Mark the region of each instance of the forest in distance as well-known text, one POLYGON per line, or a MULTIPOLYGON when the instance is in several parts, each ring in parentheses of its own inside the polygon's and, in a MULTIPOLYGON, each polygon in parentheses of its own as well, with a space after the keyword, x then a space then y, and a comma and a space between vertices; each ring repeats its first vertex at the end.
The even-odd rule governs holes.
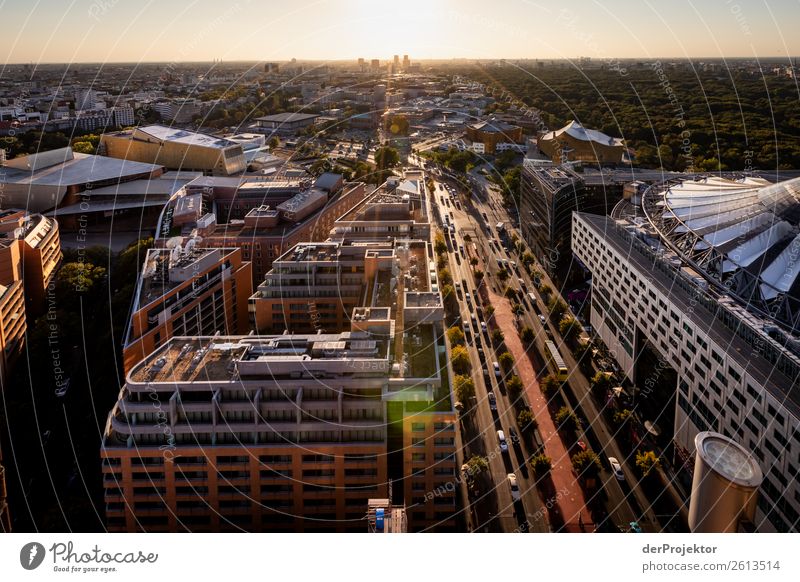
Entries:
POLYGON ((586 127, 599 130, 611 136, 622 137, 635 154, 634 164, 641 167, 683 171, 737 171, 789 169, 800 168, 800 116, 798 112, 799 87, 796 78, 778 75, 766 69, 762 73, 745 69, 685 63, 670 65, 654 61, 624 68, 604 66, 580 68, 574 65, 523 67, 513 65, 465 67, 458 73, 485 84, 496 95, 506 95, 492 106, 498 112, 520 102, 541 112, 542 119, 549 129, 557 129, 574 119, 586 127))

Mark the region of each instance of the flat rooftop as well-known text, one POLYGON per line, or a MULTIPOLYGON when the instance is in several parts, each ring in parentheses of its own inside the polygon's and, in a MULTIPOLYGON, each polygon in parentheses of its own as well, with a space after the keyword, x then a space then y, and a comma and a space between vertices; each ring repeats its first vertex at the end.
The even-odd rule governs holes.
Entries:
POLYGON ((188 251, 179 252, 168 249, 149 249, 142 267, 139 292, 135 298, 134 310, 137 310, 159 299, 173 289, 187 280, 176 274, 181 269, 185 269, 192 265, 197 265, 193 272, 196 277, 205 272, 210 264, 217 263, 216 259, 226 256, 229 251, 224 249, 216 249, 194 248, 188 251))
POLYGON ((227 139, 196 132, 160 125, 151 125, 149 126, 139 127, 128 133, 134 139, 139 139, 141 134, 145 134, 159 141, 166 142, 170 142, 216 149, 224 149, 235 146, 241 147, 241 144, 227 139))
POLYGON ((136 365, 128 376, 128 380, 135 383, 212 382, 229 382, 238 381, 245 375, 261 376, 282 375, 276 368, 290 368, 298 378, 314 378, 314 373, 309 368, 313 362, 345 364, 336 368, 346 373, 354 375, 375 373, 375 368, 359 365, 359 361, 386 361, 386 342, 376 340, 366 332, 344 332, 334 334, 191 337, 172 338, 161 348, 136 365))
POLYGON ((299 243, 290 249, 276 260, 275 263, 286 262, 308 262, 331 261, 338 261, 340 254, 341 244, 337 242, 322 242, 318 243, 299 243))
POLYGON ((261 121, 277 123, 288 123, 313 119, 320 116, 317 114, 295 113, 289 112, 281 113, 255 118, 255 121, 261 121))

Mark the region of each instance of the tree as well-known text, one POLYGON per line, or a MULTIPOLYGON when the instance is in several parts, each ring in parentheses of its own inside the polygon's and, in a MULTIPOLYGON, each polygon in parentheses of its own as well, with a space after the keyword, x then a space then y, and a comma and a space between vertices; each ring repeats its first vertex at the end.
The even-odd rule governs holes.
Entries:
POLYGON ((628 409, 623 409, 623 410, 615 412, 612 419, 614 424, 620 427, 627 423, 631 417, 632 411, 628 409))
POLYGON ((531 467, 534 473, 537 478, 542 478, 549 474, 552 465, 552 461, 550 457, 544 454, 540 454, 533 457, 530 462, 531 467))
POLYGON ((514 315, 518 317, 522 315, 525 311, 525 308, 519 303, 515 303, 512 307, 511 311, 514 315))
POLYGON ((573 317, 569 316, 559 321, 559 330, 562 336, 566 340, 571 340, 576 337, 578 337, 583 330, 582 324, 573 317))
POLYGON ((572 465, 579 477, 586 479, 592 478, 597 476, 601 470, 601 466, 599 458, 596 453, 590 449, 588 449, 575 454, 571 458, 572 465))
POLYGON ((395 135, 408 135, 409 127, 408 119, 403 115, 394 115, 386 119, 385 128, 386 130, 395 135))
POLYGON ((89 154, 95 154, 95 147, 90 142, 86 141, 77 141, 72 144, 72 148, 74 152, 78 153, 89 154))
POLYGON ((504 291, 504 295, 507 299, 511 301, 516 300, 517 296, 517 293, 513 287, 509 286, 507 286, 504 291))
POLYGON ((95 265, 90 262, 68 262, 63 265, 57 273, 56 282, 56 292, 59 297, 69 297, 77 293, 86 295, 90 295, 95 288, 99 287, 101 282, 106 276, 106 269, 95 265))
POLYGON ((479 261, 477 257, 472 257, 469 262, 472 267, 476 267, 479 263, 479 261))
POLYGON ((557 427, 559 430, 572 431, 578 431, 581 427, 581 423, 574 411, 567 406, 562 406, 557 412, 554 419, 557 427))
POLYGON ((495 346, 498 346, 502 344, 504 340, 504 334, 499 328, 495 328, 492 333, 492 341, 495 346))
POLYGON ((471 363, 468 351, 464 346, 457 346, 451 350, 451 359, 453 370, 458 374, 468 374, 471 368, 471 363))
POLYGON ((660 467, 660 460, 653 450, 649 451, 637 451, 635 463, 644 478, 654 475, 656 470, 660 467))
POLYGON ((510 372, 513 368, 514 364, 514 359, 513 355, 509 352, 505 351, 498 357, 498 362, 501 367, 506 373, 510 372))
POLYGON ((545 298, 552 292, 552 288, 546 283, 542 283, 538 286, 538 290, 544 299, 545 298))
POLYGON ((538 426, 538 425, 531 410, 526 408, 520 411, 517 418, 517 422, 520 427, 523 431, 532 430, 538 426))
POLYGON ((387 170, 397 166, 400 161, 400 157, 398 152, 396 149, 387 146, 376 149, 374 155, 375 163, 380 170, 387 170))
POLYGON ((447 253, 447 245, 445 241, 444 237, 441 232, 437 232, 435 239, 435 251, 437 255, 443 255, 447 253))
POLYGON ((270 149, 272 149, 276 148, 280 145, 280 141, 278 137, 274 136, 269 140, 268 144, 270 149))
POLYGON ((523 342, 527 344, 533 344, 535 337, 535 333, 533 329, 528 326, 524 326, 520 331, 520 337, 523 342))
POLYGON ((560 298, 553 296, 548 303, 548 308, 550 312, 551 318, 556 321, 559 321, 567 310, 567 305, 560 298))
POLYGON ((453 312, 458 310, 458 304, 454 289, 452 285, 446 284, 441 289, 442 297, 443 295, 444 306, 447 310, 453 312))
POLYGON ((438 271, 438 276, 440 284, 445 285, 450 285, 454 282, 451 275, 449 269, 445 268, 438 271))
POLYGON ((523 388, 523 384, 521 380, 518 375, 513 375, 508 379, 506 383, 506 387, 511 397, 515 400, 521 393, 523 388))
POLYGON ((600 398, 605 398, 608 392, 613 386, 612 376, 610 373, 599 371, 594 376, 591 381, 591 390, 600 398))
POLYGON ((451 346, 463 346, 465 342, 465 336, 461 328, 456 326, 448 328, 447 335, 448 339, 450 342, 451 346))
POLYGON ((485 308, 485 313, 487 317, 492 317, 492 316, 494 312, 495 311, 494 306, 490 305, 485 308))
POLYGON ((560 383, 556 377, 551 374, 546 376, 541 380, 540 384, 540 388, 544 396, 549 398, 553 395, 558 391, 560 387, 560 383))
POLYGON ((479 474, 489 469, 488 461, 485 457, 478 455, 474 455, 466 461, 467 469, 469 476, 473 478, 479 474))
POLYGON ((475 394, 475 386, 473 381, 469 376, 463 375, 456 375, 454 379, 454 387, 457 400, 463 403, 468 402, 475 394))
POLYGON ((534 263, 535 259, 534 255, 530 252, 526 251, 522 254, 521 258, 521 262, 526 266, 528 266, 534 263))
POLYGON ((508 272, 505 268, 501 268, 498 272, 497 275, 499 279, 501 282, 505 282, 509 277, 509 273, 508 272))
POLYGON ((485 274, 482 270, 478 269, 473 270, 473 275, 474 277, 476 282, 480 283, 483 279, 485 274))

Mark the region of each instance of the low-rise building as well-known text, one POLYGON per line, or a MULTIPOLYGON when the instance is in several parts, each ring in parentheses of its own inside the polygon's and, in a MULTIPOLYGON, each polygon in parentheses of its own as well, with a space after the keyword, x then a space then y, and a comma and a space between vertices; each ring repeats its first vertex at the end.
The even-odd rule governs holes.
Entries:
POLYGON ((466 126, 466 139, 473 143, 473 149, 476 143, 482 144, 484 153, 495 154, 497 145, 503 143, 522 143, 523 139, 523 131, 521 127, 512 125, 498 120, 486 120, 466 126))
POLYGON ((172 170, 201 171, 208 174, 227 176, 244 173, 247 165, 241 144, 226 139, 180 129, 157 125, 150 125, 101 136, 100 149, 106 155, 114 158, 160 165, 172 170))
POLYGON ((259 117, 255 119, 255 124, 248 127, 248 131, 267 134, 288 135, 292 135, 314 124, 319 116, 318 114, 302 113, 291 113, 287 112, 259 117))
POLYGON ((155 178, 163 173, 163 166, 124 159, 119 159, 73 152, 72 148, 68 147, 55 150, 4 160, 0 169, 0 208, 20 208, 30 212, 43 212, 80 202, 81 194, 94 188, 100 188, 136 180, 155 178))
POLYGON ((579 161, 592 164, 620 164, 627 160, 627 150, 622 139, 611 137, 597 130, 587 129, 577 122, 573 120, 561 129, 545 133, 538 138, 538 148, 555 163, 564 163, 570 161, 579 161))
POLYGON ((189 237, 195 229, 203 238, 203 246, 218 248, 242 248, 243 259, 252 263, 253 287, 257 286, 271 267, 274 260, 300 242, 322 241, 326 239, 336 219, 362 201, 366 193, 366 185, 360 182, 343 183, 340 175, 323 174, 314 183, 306 179, 264 178, 240 179, 207 177, 192 182, 176 195, 165 208, 157 226, 156 245, 163 246, 169 238, 176 236, 189 237), (189 206, 189 200, 197 202, 189 206))

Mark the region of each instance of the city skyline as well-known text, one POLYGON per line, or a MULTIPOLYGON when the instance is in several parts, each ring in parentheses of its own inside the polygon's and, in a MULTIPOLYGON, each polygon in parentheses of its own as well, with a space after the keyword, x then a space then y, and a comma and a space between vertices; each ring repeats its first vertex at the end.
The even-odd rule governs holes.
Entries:
POLYGON ((600 4, 596 2, 568 1, 552 8, 535 2, 507 1, 491 12, 475 1, 430 3, 414 0, 399 5, 375 6, 362 0, 328 1, 314 0, 291 4, 256 5, 249 0, 220 7, 206 0, 198 0, 182 6, 159 6, 159 19, 150 18, 153 1, 137 6, 112 0, 77 0, 67 12, 50 0, 42 0, 34 5, 8 0, 0 4, 9 33, 0 38, 0 49, 6 56, 3 64, 73 62, 78 63, 145 62, 310 60, 391 59, 394 54, 409 54, 414 60, 504 58, 508 59, 633 58, 787 58, 800 53, 800 42, 789 33, 800 21, 796 2, 681 2, 667 10, 648 2, 630 7, 617 0, 600 4), (653 27, 664 33, 650 34, 653 27))

